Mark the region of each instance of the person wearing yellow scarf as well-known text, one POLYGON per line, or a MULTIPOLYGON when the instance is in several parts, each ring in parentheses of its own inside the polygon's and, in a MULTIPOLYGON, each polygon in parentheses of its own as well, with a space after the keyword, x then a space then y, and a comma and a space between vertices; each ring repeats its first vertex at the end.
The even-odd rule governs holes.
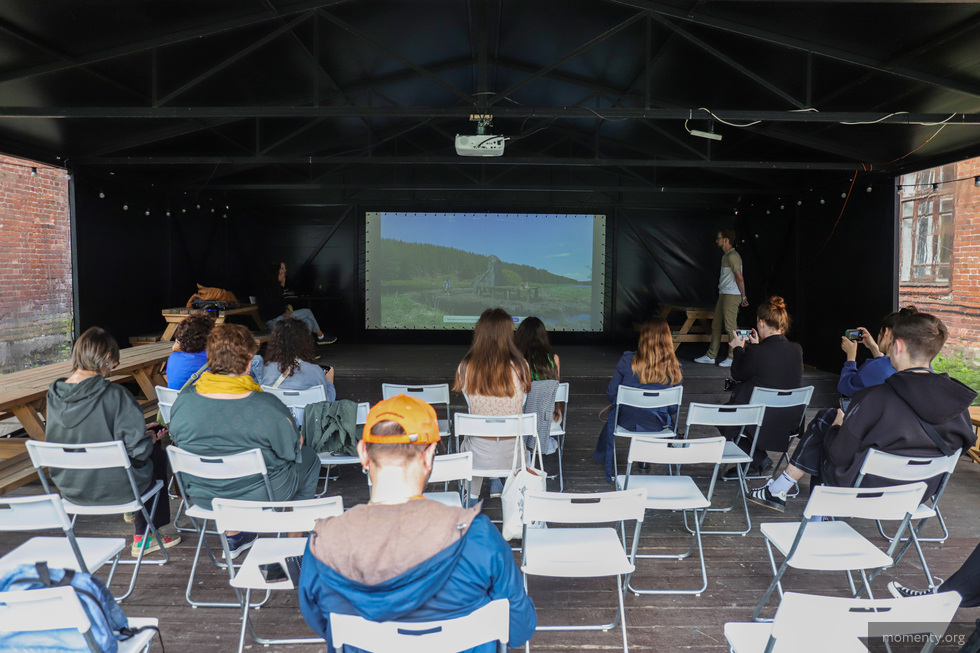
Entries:
POLYGON ((229 394, 244 394, 251 391, 262 392, 261 387, 250 375, 236 376, 216 374, 206 370, 195 384, 197 391, 202 394, 220 393, 229 394))

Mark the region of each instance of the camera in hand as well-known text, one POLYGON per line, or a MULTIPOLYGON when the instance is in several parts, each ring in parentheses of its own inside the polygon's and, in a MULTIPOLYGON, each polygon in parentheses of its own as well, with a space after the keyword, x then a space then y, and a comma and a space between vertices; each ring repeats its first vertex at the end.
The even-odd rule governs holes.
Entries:
POLYGON ((853 329, 847 329, 844 334, 845 338, 856 341, 863 339, 862 329, 858 328, 853 329))

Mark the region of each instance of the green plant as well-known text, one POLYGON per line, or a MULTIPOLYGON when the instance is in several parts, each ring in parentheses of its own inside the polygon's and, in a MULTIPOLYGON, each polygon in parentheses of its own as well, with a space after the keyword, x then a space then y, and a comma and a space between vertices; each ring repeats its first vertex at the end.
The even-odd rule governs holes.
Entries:
MULTIPOLYGON (((950 377, 955 378, 979 393, 980 393, 980 368, 975 362, 967 360, 960 354, 950 354, 948 355, 939 355, 933 362, 933 367, 934 371, 942 373, 947 373, 950 377)), ((973 401, 974 405, 980 405, 980 396, 973 401)))

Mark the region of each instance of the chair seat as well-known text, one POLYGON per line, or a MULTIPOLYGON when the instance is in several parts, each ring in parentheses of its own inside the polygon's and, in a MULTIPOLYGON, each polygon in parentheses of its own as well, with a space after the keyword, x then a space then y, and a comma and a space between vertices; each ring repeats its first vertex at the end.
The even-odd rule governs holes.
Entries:
MULTIPOLYGON (((49 568, 62 568, 80 571, 78 563, 66 537, 34 537, 0 558, 0 575, 21 564, 33 564, 39 561, 47 561, 49 568)), ((117 555, 128 544, 125 538, 108 538, 78 537, 76 540, 88 570, 93 573, 117 555)))
POLYGON ((920 504, 916 509, 913 515, 912 514, 912 519, 923 519, 935 517, 937 513, 935 509, 925 504, 920 504))
MULTIPOLYGON (((789 566, 800 569, 841 571, 885 567, 892 564, 892 559, 843 521, 811 523, 807 525, 803 538, 797 550, 789 562, 789 566)), ((799 522, 783 522, 779 523, 763 523, 760 528, 763 535, 785 556, 791 547, 799 528, 799 522)))
POLYGON ((528 529, 525 543, 526 559, 521 571, 531 575, 559 577, 600 577, 632 573, 635 569, 628 559, 615 529, 607 527, 595 528, 562 528, 528 529))
POLYGON ((444 419, 439 419, 438 422, 440 437, 445 437, 451 435, 449 421, 444 419))
MULTIPOLYGON (((118 643, 118 649, 119 653, 135 653, 144 649, 155 636, 156 630, 148 630, 139 633, 129 638, 118 643)), ((140 628, 149 626, 158 627, 159 623, 157 618, 128 617, 128 627, 135 630, 140 628)))
POLYGON ((323 465, 359 464, 360 460, 358 456, 338 455, 327 453, 319 453, 318 455, 321 465, 323 465))
MULTIPOLYGON (((709 507, 710 503, 704 496, 692 478, 685 476, 651 476, 631 475, 629 481, 629 489, 645 488, 647 492, 646 508, 660 510, 700 509, 709 507)), ((625 476, 620 474, 617 478, 617 489, 622 490, 625 482, 625 476)))
POLYGON ((452 507, 462 507, 462 502, 459 493, 455 492, 447 491, 445 492, 426 492, 422 494, 424 498, 436 501, 445 505, 452 507))
POLYGON ((186 510, 185 514, 189 517, 202 520, 214 520, 214 511, 199 505, 194 505, 186 510))
MULTIPOLYGON (((772 630, 772 623, 725 623, 724 632, 732 653, 764 653, 767 644, 772 630)), ((835 653, 867 653, 868 649, 856 635, 850 636, 840 632, 839 637, 828 636, 822 632, 819 644, 820 650, 831 650, 835 653), (830 638, 834 639, 832 644, 830 638)), ((780 646, 778 639, 771 653, 798 653, 799 648, 789 645, 780 646)))
POLYGON ((506 479, 511 473, 510 467, 505 469, 473 469, 472 474, 474 477, 487 478, 499 478, 506 479))
POLYGON ((655 432, 633 431, 617 425, 614 431, 614 435, 621 437, 645 436, 650 437, 668 437, 672 438, 676 435, 672 429, 665 429, 655 432))
POLYGON ((732 464, 751 463, 753 459, 732 441, 727 441, 726 440, 722 458, 722 463, 727 464, 732 464))
POLYGON ((294 585, 288 578, 284 580, 270 583, 265 580, 259 568, 260 564, 279 562, 285 567, 285 558, 292 556, 303 556, 308 538, 277 538, 267 537, 256 539, 234 579, 230 582, 231 586, 240 589, 294 589, 294 585))
MULTIPOLYGON (((134 500, 126 503, 119 504, 87 505, 77 504, 62 497, 62 502, 64 506, 66 513, 70 515, 101 515, 122 514, 128 512, 134 512, 138 511, 140 507, 140 503, 134 500)), ((147 508, 148 513, 150 511, 152 497, 163 488, 163 480, 157 480, 141 497, 142 502, 147 508)))

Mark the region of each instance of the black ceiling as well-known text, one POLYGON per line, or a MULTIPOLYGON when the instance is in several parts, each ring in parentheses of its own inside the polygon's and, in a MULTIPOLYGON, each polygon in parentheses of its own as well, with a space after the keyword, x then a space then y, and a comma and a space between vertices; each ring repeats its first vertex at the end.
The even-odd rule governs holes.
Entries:
POLYGON ((262 0, 156 1, 4 0, 0 5, 0 151, 85 169, 96 179, 262 202, 303 203, 506 196, 514 203, 533 198, 564 202, 609 201, 652 206, 728 206, 741 196, 794 192, 848 180, 854 171, 896 172, 980 154, 980 10, 976 3, 749 2, 612 0, 262 0), (493 114, 493 132, 510 138, 501 159, 460 158, 454 151, 454 134, 476 133, 469 114, 493 114), (721 142, 692 137, 685 127, 722 134, 721 142))

